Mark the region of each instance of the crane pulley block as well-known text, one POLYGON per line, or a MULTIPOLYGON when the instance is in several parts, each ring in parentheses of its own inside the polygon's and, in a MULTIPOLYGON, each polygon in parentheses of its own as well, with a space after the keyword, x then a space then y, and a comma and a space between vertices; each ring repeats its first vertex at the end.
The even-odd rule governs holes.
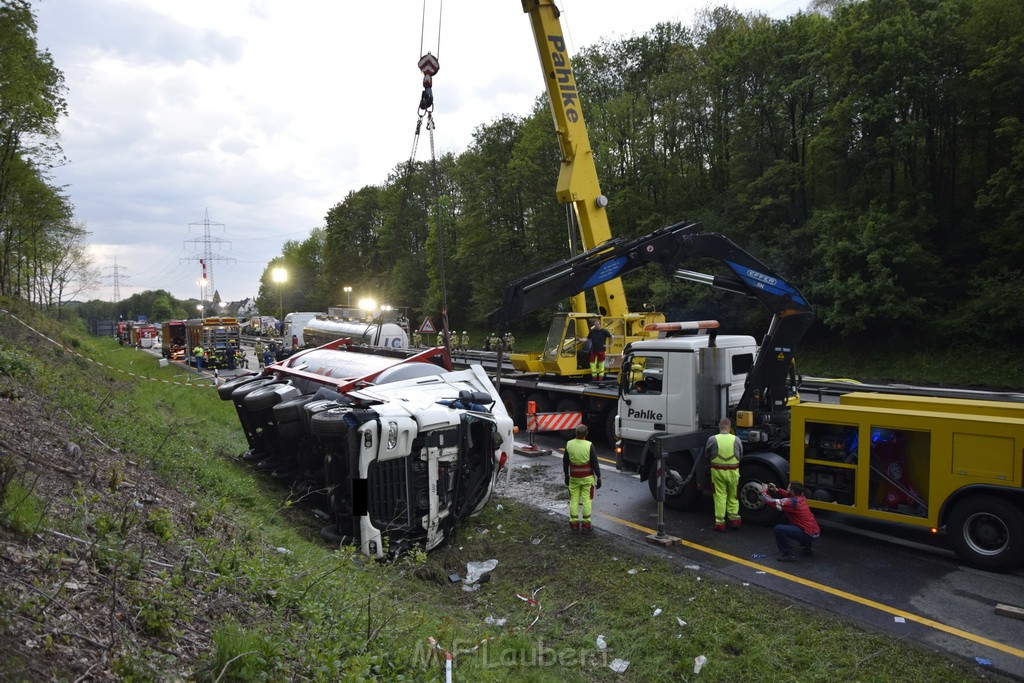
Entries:
POLYGON ((428 79, 439 72, 439 61, 432 53, 428 52, 421 57, 418 63, 418 67, 424 75, 428 79))

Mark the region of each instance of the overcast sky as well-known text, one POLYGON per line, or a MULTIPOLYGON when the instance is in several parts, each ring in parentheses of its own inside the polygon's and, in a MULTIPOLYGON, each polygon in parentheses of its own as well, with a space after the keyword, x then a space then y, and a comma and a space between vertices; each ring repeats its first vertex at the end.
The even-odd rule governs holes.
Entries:
MULTIPOLYGON (((517 0, 428 0, 425 13, 422 0, 34 0, 40 49, 49 49, 66 79, 69 114, 61 124, 62 146, 70 163, 56 171, 54 182, 67 186, 79 220, 86 224, 94 262, 104 270, 105 286, 87 297, 112 300, 115 273, 120 274, 120 298, 146 290, 166 289, 179 298, 199 297, 200 259, 208 242, 214 255, 209 274, 223 299, 233 301, 258 294, 259 276, 287 240, 302 240, 323 223, 326 212, 353 190, 385 182, 390 171, 410 155, 421 87, 417 58, 427 49, 440 57, 441 70, 434 80, 437 152, 460 152, 468 146, 474 128, 506 114, 526 115, 544 86, 528 20, 517 0)), ((726 3, 684 0, 561 0, 562 22, 572 54, 601 40, 645 32, 661 20, 691 23, 696 12, 718 3, 783 19, 809 5, 807 0, 738 0, 726 3)), ((425 132, 416 158, 430 158, 425 132)))

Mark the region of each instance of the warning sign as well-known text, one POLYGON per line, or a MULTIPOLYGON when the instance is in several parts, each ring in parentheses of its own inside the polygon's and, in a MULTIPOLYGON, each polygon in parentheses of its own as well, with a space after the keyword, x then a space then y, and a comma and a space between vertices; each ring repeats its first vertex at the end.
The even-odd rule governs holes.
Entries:
POLYGON ((436 334, 436 330, 433 325, 429 317, 425 317, 419 328, 419 332, 425 334, 436 334))

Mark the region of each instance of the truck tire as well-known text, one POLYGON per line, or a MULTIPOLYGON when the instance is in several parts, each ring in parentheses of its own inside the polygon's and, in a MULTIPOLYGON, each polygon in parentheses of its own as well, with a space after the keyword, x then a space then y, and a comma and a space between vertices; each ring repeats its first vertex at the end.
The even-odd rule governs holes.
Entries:
POLYGON ((259 388, 246 395, 244 401, 245 409, 251 413, 258 413, 269 409, 281 402, 281 397, 277 390, 281 387, 277 384, 274 384, 259 388))
POLYGON ((774 483, 777 487, 782 488, 786 485, 770 468, 759 464, 752 464, 741 468, 741 472, 738 493, 742 521, 752 524, 765 526, 777 523, 782 514, 779 510, 764 504, 760 497, 760 491, 763 484, 774 483))
POLYGON ((994 571, 1006 571, 1024 563, 1024 510, 1010 501, 993 496, 975 495, 962 500, 954 506, 947 520, 947 533, 951 544, 957 555, 972 565, 994 571))
MULTIPOLYGON (((582 406, 579 400, 575 398, 563 398, 558 403, 554 411, 557 413, 573 413, 577 412, 582 413, 582 406)), ((555 431, 556 435, 563 440, 569 440, 575 438, 575 428, 570 429, 555 431)))
POLYGON ((604 435, 608 445, 614 447, 616 442, 615 429, 615 422, 618 412, 617 407, 613 406, 604 412, 602 422, 604 430, 604 435))
POLYGON ((224 401, 231 400, 233 391, 243 385, 261 378, 256 374, 249 375, 243 375, 232 379, 219 386, 217 389, 219 398, 224 401))
POLYGON ((304 429, 302 423, 296 420, 296 421, 277 423, 277 434, 283 439, 297 439, 304 436, 304 429))
POLYGON ((345 422, 345 415, 350 411, 347 409, 333 408, 313 415, 311 421, 311 431, 314 436, 325 438, 329 438, 343 435, 347 433, 348 428, 345 422))
MULTIPOLYGON (((674 510, 695 510, 701 498, 701 493, 696 484, 696 476, 684 485, 682 483, 693 469, 693 459, 690 453, 670 453, 667 458, 665 493, 665 506, 674 510)), ((658 482, 656 466, 656 460, 654 460, 648 482, 652 497, 657 501, 657 492, 658 482)))
POLYGON ((505 389, 500 392, 501 400, 509 416, 513 420, 513 424, 521 429, 525 429, 525 405, 520 402, 517 391, 510 389, 505 389))

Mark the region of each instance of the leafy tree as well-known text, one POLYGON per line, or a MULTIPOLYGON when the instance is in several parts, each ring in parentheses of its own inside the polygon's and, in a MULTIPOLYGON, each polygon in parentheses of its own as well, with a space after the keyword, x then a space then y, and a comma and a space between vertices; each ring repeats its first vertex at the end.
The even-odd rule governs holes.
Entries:
POLYGON ((41 224, 33 218, 34 204, 19 200, 19 195, 36 192, 45 184, 43 173, 59 151, 56 145, 58 120, 66 111, 63 76, 56 68, 49 53, 38 49, 35 36, 37 28, 29 0, 0 0, 0 69, 0 295, 19 295, 31 289, 31 270, 24 268, 26 255, 21 250, 25 245, 34 246, 31 232, 41 224))

